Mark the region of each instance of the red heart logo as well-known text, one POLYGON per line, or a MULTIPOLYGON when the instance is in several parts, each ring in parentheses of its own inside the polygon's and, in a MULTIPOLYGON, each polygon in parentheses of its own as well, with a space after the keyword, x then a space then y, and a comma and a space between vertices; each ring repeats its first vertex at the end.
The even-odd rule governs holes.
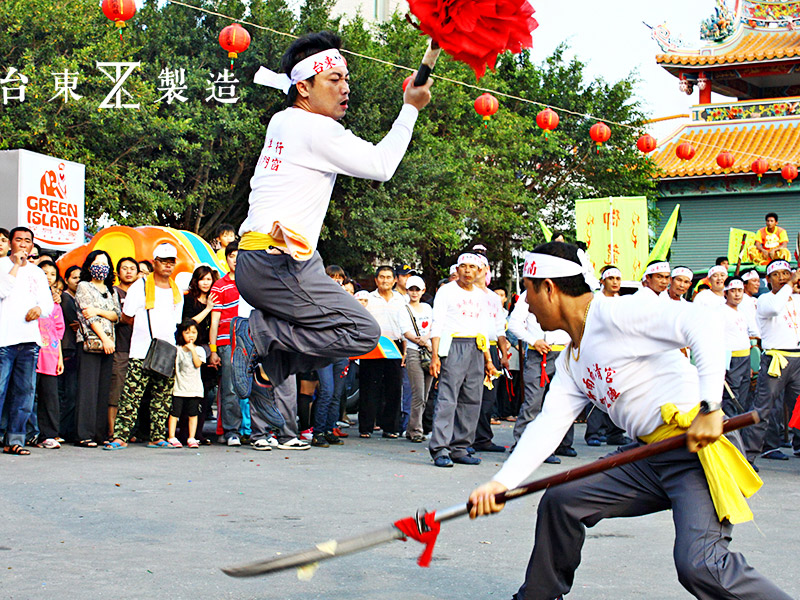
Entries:
POLYGON ((421 323, 421 327, 424 329, 428 327, 429 323, 427 320, 421 323))

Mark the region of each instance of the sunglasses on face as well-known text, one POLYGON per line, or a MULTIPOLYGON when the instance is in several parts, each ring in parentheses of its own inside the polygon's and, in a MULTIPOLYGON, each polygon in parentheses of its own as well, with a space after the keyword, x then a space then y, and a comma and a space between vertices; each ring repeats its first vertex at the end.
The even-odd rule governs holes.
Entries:
POLYGON ((38 259, 39 257, 39 255, 29 255, 28 257, 28 261, 34 261, 38 259))

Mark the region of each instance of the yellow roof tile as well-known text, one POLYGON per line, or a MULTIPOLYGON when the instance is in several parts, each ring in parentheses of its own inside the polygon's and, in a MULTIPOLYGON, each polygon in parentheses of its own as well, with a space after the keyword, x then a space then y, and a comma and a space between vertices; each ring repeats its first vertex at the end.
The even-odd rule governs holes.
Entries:
POLYGON ((735 163, 726 173, 749 173, 751 164, 758 158, 765 158, 769 164, 769 171, 778 171, 787 163, 800 164, 800 119, 795 121, 740 123, 709 124, 705 123, 690 124, 681 129, 671 138, 665 141, 654 153, 652 157, 661 171, 657 177, 664 178, 702 176, 719 176, 725 173, 716 163, 716 157, 722 150, 734 154, 735 163), (676 146, 684 142, 689 142, 695 148, 696 154, 691 160, 685 161, 678 158, 675 152, 676 146))
POLYGON ((678 52, 661 54, 656 55, 656 63, 668 65, 720 65, 789 58, 800 56, 800 31, 758 31, 744 28, 742 33, 734 43, 723 44, 719 49, 712 49, 715 54, 682 53, 678 52))

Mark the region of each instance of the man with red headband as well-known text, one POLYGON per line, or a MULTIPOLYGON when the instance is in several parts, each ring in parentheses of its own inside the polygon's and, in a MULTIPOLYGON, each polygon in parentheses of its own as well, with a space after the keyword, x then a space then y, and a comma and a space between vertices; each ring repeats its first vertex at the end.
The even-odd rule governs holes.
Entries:
MULTIPOLYGON (((389 133, 376 145, 359 138, 338 123, 347 112, 350 99, 349 71, 340 50, 341 40, 330 31, 304 35, 293 42, 281 60, 282 74, 261 67, 254 82, 279 89, 288 95, 289 107, 271 118, 250 185, 249 212, 240 229, 237 282, 242 297, 255 308, 250 317, 250 331, 260 363, 254 374, 257 381, 277 385, 293 373, 317 370, 334 359, 367 353, 375 347, 381 332, 374 318, 349 294, 326 274, 316 246, 338 174, 381 181, 391 178, 405 154, 419 112, 430 100, 430 82, 420 87, 409 85, 403 94, 403 106, 389 133)), ((247 371, 248 365, 241 359, 234 360, 235 372, 247 371)))
POLYGON ((720 402, 725 365, 724 332, 720 312, 685 303, 643 301, 635 295, 595 303, 592 289, 597 287, 592 263, 573 245, 552 242, 538 247, 527 256, 524 270, 527 302, 544 330, 562 329, 570 335, 570 345, 559 357, 547 400, 539 417, 528 426, 513 453, 492 480, 471 492, 471 517, 501 511, 493 496, 525 481, 557 445, 588 400, 641 443, 651 443, 686 432, 688 446, 548 489, 539 502, 535 542, 525 581, 516 596, 516 600, 554 600, 571 591, 587 530, 605 518, 635 516, 671 509, 676 536, 673 554, 681 584, 694 596, 702 600, 789 600, 789 596, 749 566, 741 555, 727 550, 733 524, 753 518, 745 499, 762 484, 742 455, 722 433, 723 415, 720 402), (694 352, 696 367, 686 361, 677 349, 689 345, 694 352))

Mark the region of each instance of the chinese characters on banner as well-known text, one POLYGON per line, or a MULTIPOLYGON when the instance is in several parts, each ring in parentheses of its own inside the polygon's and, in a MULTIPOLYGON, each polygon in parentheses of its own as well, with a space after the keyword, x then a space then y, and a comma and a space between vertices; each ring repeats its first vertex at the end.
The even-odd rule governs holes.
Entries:
POLYGON ((649 252, 648 243, 647 203, 646 197, 612 197, 608 198, 576 200, 575 210, 577 238, 587 243, 587 253, 595 268, 596 275, 606 265, 612 264, 621 269, 623 280, 634 280, 645 264, 649 252))
MULTIPOLYGON (((140 109, 140 103, 132 102, 132 94, 125 89, 125 83, 141 66, 141 62, 96 62, 96 68, 111 81, 111 86, 107 94, 99 104, 98 109, 140 109)), ((206 89, 208 96, 204 98, 205 102, 215 102, 221 104, 236 104, 239 99, 236 86, 240 82, 227 68, 218 73, 209 73, 206 89)), ((170 105, 176 102, 185 103, 190 99, 184 94, 187 90, 185 69, 173 69, 166 67, 160 71, 158 91, 163 93, 155 102, 165 102, 170 105)), ((25 102, 27 86, 30 82, 29 78, 14 67, 0 68, 0 93, 3 105, 25 102)), ((60 72, 52 72, 54 94, 47 102, 60 101, 65 103, 80 101, 85 97, 77 92, 80 74, 66 69, 60 72)))

